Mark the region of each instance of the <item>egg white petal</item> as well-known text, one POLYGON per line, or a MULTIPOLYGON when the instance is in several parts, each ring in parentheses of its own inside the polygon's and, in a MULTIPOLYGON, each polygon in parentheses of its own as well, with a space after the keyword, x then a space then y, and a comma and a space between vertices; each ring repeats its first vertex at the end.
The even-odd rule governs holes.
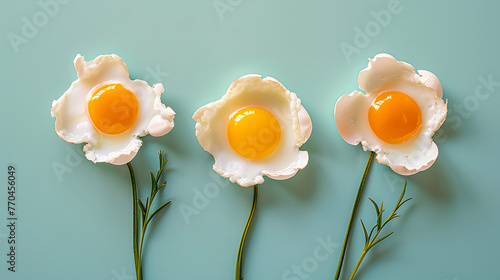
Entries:
POLYGON ((156 111, 156 115, 153 116, 148 124, 146 133, 148 133, 156 137, 162 136, 166 134, 172 130, 174 126, 174 121, 175 113, 170 107, 166 107, 161 101, 161 95, 164 91, 164 86, 160 83, 153 85, 153 91, 155 95, 154 106, 154 110, 156 111))
POLYGON ((264 179, 262 175, 258 174, 254 176, 247 177, 239 176, 237 171, 235 170, 240 170, 240 173, 242 168, 242 167, 238 165, 238 162, 233 162, 233 166, 232 164, 230 168, 225 168, 223 169, 218 167, 215 163, 212 169, 221 175, 222 177, 227 178, 233 183, 236 183, 243 187, 248 187, 264 183, 264 179))
POLYGON ((300 129, 303 136, 303 142, 305 143, 310 137, 312 133, 312 122, 310 116, 307 111, 302 105, 300 111, 299 109, 298 117, 300 125, 300 129))
POLYGON ((420 79, 425 85, 426 86, 432 88, 436 94, 437 98, 443 98, 443 93, 442 86, 438 78, 433 73, 426 70, 418 70, 418 74, 420 75, 420 79))
POLYGON ((127 66, 119 56, 114 54, 105 55, 101 55, 97 57, 93 60, 86 62, 83 56, 78 53, 74 60, 74 65, 79 79, 84 82, 87 82, 94 85, 102 82, 96 83, 96 80, 104 82, 104 81, 116 79, 118 77, 126 78, 129 79, 129 72, 127 66))
POLYGON ((393 82, 407 81, 411 83, 416 83, 420 81, 419 77, 416 73, 414 67, 406 62, 398 61, 390 55, 386 54, 378 54, 373 59, 369 59, 368 67, 364 69, 359 73, 358 80, 359 87, 367 93, 380 91, 380 89, 393 82))
POLYGON ((175 115, 175 113, 169 106, 161 111, 161 114, 155 115, 151 120, 148 125, 147 131, 153 136, 157 137, 165 135, 173 129, 174 125, 173 119, 175 115))
POLYGON ((298 171, 299 170, 301 170, 307 166, 309 160, 309 156, 307 151, 299 151, 298 155, 295 161, 290 164, 287 168, 283 170, 273 171, 263 170, 262 173, 267 176, 275 180, 283 180, 288 179, 294 176, 298 171))
MULTIPOLYGON (((408 165, 402 164, 393 163, 390 159, 386 160, 381 157, 377 156, 376 160, 380 163, 388 165, 392 170, 401 175, 407 176, 412 175, 425 170, 432 166, 436 160, 438 155, 438 148, 436 144, 432 141, 431 147, 422 151, 417 157, 421 157, 417 161, 419 164, 409 167, 408 165)), ((386 157, 387 159, 391 157, 386 157)))
POLYGON ((128 141, 122 141, 121 143, 118 141, 114 141, 110 139, 101 139, 101 143, 97 146, 93 143, 89 143, 84 146, 85 157, 95 163, 98 162, 105 162, 117 165, 122 165, 127 163, 131 161, 135 156, 142 145, 142 141, 138 138, 129 138, 128 141))
POLYGON ((98 136, 91 123, 87 115, 85 105, 87 92, 80 90, 82 82, 78 80, 73 82, 70 87, 59 99, 52 102, 51 116, 56 118, 55 126, 55 130, 59 137, 68 142, 77 144, 96 140, 98 136))
POLYGON ((337 101, 334 108, 334 116, 337 128, 342 138, 348 143, 355 146, 363 140, 363 132, 366 131, 367 116, 367 112, 372 99, 369 98, 359 91, 355 91, 351 93, 341 96, 337 101), (351 108, 360 108, 356 111, 351 108))

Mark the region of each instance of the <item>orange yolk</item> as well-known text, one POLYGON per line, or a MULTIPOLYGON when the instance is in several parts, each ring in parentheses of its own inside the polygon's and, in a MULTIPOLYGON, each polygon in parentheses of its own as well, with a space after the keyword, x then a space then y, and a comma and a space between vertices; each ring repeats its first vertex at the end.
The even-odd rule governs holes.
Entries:
POLYGON ((420 109, 416 102, 406 94, 400 92, 392 91, 380 94, 372 103, 369 109, 368 116, 370 126, 377 137, 387 143, 394 144, 400 144, 414 137, 420 130, 422 126, 422 118, 420 109))
POLYGON ((135 123, 138 115, 139 107, 138 101, 134 93, 126 89, 120 84, 107 84, 97 89, 92 95, 88 103, 88 113, 94 127, 102 133, 116 135, 124 132, 131 128, 135 123))
POLYGON ((260 159, 271 155, 279 145, 281 137, 281 128, 276 118, 270 113, 263 109, 255 107, 246 107, 237 111, 230 119, 227 131, 227 136, 230 144, 234 151, 245 158, 252 159, 260 159))

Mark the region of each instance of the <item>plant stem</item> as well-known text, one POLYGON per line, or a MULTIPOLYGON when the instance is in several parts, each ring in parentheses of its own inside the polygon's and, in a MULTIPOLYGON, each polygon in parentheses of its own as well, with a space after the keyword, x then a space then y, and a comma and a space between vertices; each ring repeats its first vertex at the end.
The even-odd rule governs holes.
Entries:
POLYGON ((352 211, 348 226, 343 245, 335 277, 334 279, 337 280, 339 279, 341 270, 343 263, 346 250, 348 241, 354 224, 354 219, 357 211, 364 187, 371 163, 373 159, 375 154, 374 152, 370 152, 370 155, 364 171, 363 176, 358 189, 354 205, 352 211))
POLYGON ((257 202, 258 192, 258 185, 254 185, 253 200, 251 210, 244 230, 242 236, 239 247, 236 265, 235 280, 242 280, 241 273, 243 251, 243 249, 246 236, 248 230, 254 214, 257 202))
POLYGON ((139 221, 137 213, 137 202, 138 204, 136 181, 134 171, 132 166, 130 162, 127 164, 129 171, 131 179, 133 199, 133 243, 134 261, 136 270, 136 274, 137 280, 142 280, 142 272, 140 262, 140 258, 138 250, 138 225, 139 221))
MULTIPOLYGON (((146 211, 145 215, 146 219, 145 218, 142 224, 142 228, 139 246, 138 257, 141 261, 142 255, 143 244, 147 228, 148 224, 147 216, 148 217, 149 217, 149 213, 152 202, 154 198, 154 195, 152 195, 150 201, 149 199, 146 207, 146 211)), ((142 273, 142 265, 140 261, 139 263, 139 269, 142 273)))
MULTIPOLYGON (((142 229, 140 241, 138 255, 139 253, 139 259, 143 258, 142 257, 142 251, 144 239, 147 227, 146 221, 145 220, 142 226, 142 229)), ((149 213, 149 208, 150 204, 149 203, 146 212, 146 217, 149 217, 147 216, 149 213)), ((142 266, 139 262, 139 265, 142 271, 142 266)))
POLYGON ((367 252, 366 248, 365 248, 362 253, 352 273, 349 279, 350 280, 352 280, 359 267, 367 252))

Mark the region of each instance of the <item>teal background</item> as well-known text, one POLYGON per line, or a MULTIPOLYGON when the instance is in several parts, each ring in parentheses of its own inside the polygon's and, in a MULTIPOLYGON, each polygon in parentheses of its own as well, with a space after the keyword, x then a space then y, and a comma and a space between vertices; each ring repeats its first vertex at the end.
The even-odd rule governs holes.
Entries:
MULTIPOLYGON (((145 137, 143 147, 133 161, 143 200, 148 193, 149 171, 157 169, 157 151, 164 148, 168 155, 167 186, 159 201, 173 200, 169 209, 153 224, 147 237, 143 262, 145 279, 232 279, 239 241, 251 205, 252 191, 230 183, 212 171, 213 158, 197 143, 192 115, 197 108, 221 97, 233 80, 245 74, 256 73, 274 77, 299 96, 311 115, 314 127, 310 140, 301 148, 310 154, 309 166, 290 180, 276 181, 269 179, 260 187, 257 212, 247 240, 243 271, 244 279, 333 279, 340 248, 330 253, 320 247, 320 240, 341 244, 362 172, 369 154, 343 141, 334 125, 333 106, 340 96, 358 89, 357 76, 374 54, 387 52, 419 69, 431 70, 441 79, 449 108, 449 118, 435 138, 440 150, 437 162, 427 171, 405 178, 395 174, 386 166, 373 164, 358 216, 371 226, 376 219, 368 197, 384 204, 389 212, 399 197, 404 180, 408 180, 407 196, 414 199, 399 211, 403 216, 389 225, 387 231, 396 230, 394 235, 373 249, 361 266, 357 279, 434 279, 439 280, 500 279, 498 260, 500 223, 498 218, 500 189, 497 182, 500 105, 500 74, 498 1, 398 1, 354 1, 220 0, 228 10, 219 15, 213 0, 170 1, 4 1, 0 13, 0 93, 0 179, 0 279, 133 279, 131 187, 126 167, 92 163, 83 157, 82 145, 67 144, 56 135, 50 114, 51 102, 64 93, 76 76, 72 62, 78 52, 90 60, 101 54, 115 53, 121 56, 129 68, 131 77, 166 85, 162 100, 176 111, 175 129, 163 138, 145 137), (7 272, 7 189, 7 167, 11 163, 17 168, 17 273, 7 272), (377 24, 375 15, 389 6, 399 8, 384 25, 377 24), (367 26, 371 28, 369 41, 355 45, 355 35, 367 26), (23 36, 23 26, 38 19, 37 31, 23 36), (482 86, 480 99, 475 95, 482 78, 496 83, 488 89, 482 86), (355 53, 346 57, 340 48, 343 43, 357 48, 355 53), (197 212, 186 218, 180 209, 185 206, 198 207, 197 212), (197 194, 207 189, 214 193, 204 201, 196 200, 197 194), (19 46, 11 44, 12 33, 25 39, 19 46), (295 265, 301 268, 303 275, 285 274, 295 265), (65 173, 58 175, 53 166, 66 166, 65 173), (58 3, 46 12, 40 3, 58 3)), ((363 245, 362 228, 357 222, 344 272, 352 272, 363 245)))

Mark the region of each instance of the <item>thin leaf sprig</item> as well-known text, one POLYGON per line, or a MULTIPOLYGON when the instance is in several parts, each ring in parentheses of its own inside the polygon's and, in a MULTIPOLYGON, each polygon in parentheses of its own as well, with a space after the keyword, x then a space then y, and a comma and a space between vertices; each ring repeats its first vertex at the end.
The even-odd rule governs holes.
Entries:
POLYGON ((161 189, 162 190, 166 185, 166 181, 159 184, 167 162, 167 160, 163 150, 159 151, 159 168, 155 176, 154 172, 150 172, 151 180, 151 189, 150 194, 146 199, 145 204, 138 198, 136 182, 134 171, 130 161, 127 165, 130 173, 133 195, 133 242, 134 260, 137 280, 142 280, 142 263, 141 263, 144 240, 148 226, 155 216, 163 209, 171 203, 171 201, 166 202, 153 211, 152 206, 154 199, 161 189), (141 217, 141 220, 137 214, 140 209, 141 217), (139 228, 141 228, 141 233, 139 236, 139 228))
POLYGON ((361 224, 363 229, 365 239, 365 243, 363 251, 349 279, 352 280, 360 265, 366 255, 373 247, 392 235, 396 231, 392 231, 382 237, 378 238, 378 237, 385 226, 392 220, 401 216, 396 212, 401 206, 413 198, 404 199, 407 183, 406 180, 400 197, 397 203, 392 212, 383 223, 383 213, 386 211, 383 207, 383 202, 381 202, 380 207, 378 205, 373 199, 369 198, 373 205, 375 209, 377 217, 376 223, 371 229, 369 234, 364 224, 362 219, 360 219, 361 224))

